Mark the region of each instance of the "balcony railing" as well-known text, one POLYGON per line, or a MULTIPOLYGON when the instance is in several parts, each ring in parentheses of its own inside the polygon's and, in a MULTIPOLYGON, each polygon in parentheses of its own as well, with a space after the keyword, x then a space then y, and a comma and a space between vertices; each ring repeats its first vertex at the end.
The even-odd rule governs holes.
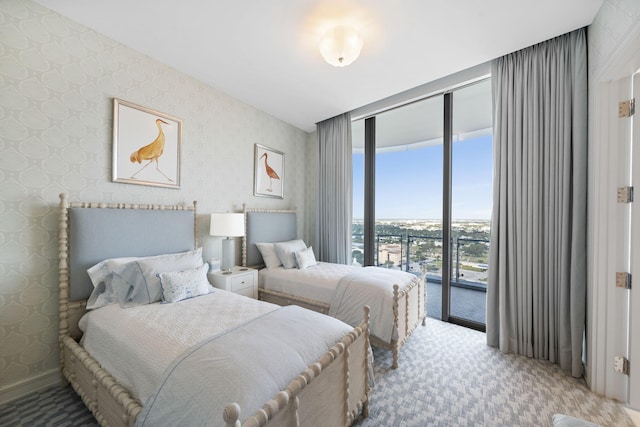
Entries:
MULTIPOLYGON (((442 238, 407 234, 376 234, 374 261, 377 266, 419 273, 424 265, 426 269, 427 281, 441 283, 442 275, 442 238)), ((450 239, 450 251, 453 255, 452 266, 452 286, 474 289, 482 291, 486 291, 488 268, 489 240, 460 237, 450 239)), ((353 242, 362 242, 363 234, 353 234, 353 242)), ((358 249, 355 244, 353 249, 358 249)))

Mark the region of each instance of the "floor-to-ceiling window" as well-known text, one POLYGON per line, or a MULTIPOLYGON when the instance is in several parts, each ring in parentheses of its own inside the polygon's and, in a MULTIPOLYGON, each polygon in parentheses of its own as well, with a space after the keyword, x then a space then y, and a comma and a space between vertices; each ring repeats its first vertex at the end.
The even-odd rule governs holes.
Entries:
POLYGON ((492 150, 491 137, 491 103, 490 80, 486 80, 379 113, 373 118, 356 120, 352 123, 354 184, 353 224, 354 260, 361 264, 366 264, 364 236, 368 231, 364 220, 368 206, 375 219, 371 263, 385 268, 400 269, 418 274, 425 273, 427 280, 427 312, 429 316, 482 329, 484 325, 491 207, 492 150), (365 148, 374 149, 374 180, 367 195, 365 148), (367 205, 368 196, 376 201, 367 205), (443 246, 445 237, 449 242, 449 247, 443 246), (366 145, 372 137, 374 144, 366 145))
POLYGON ((353 195, 352 232, 352 255, 354 264, 364 265, 364 208, 365 199, 364 192, 365 188, 364 163, 364 120, 352 121, 352 141, 353 153, 352 157, 353 165, 352 197, 353 195))

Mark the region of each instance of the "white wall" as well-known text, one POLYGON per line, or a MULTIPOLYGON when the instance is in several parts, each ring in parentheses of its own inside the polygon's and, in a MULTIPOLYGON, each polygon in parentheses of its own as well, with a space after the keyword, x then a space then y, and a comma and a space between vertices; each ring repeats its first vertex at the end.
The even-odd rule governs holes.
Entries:
POLYGON ((42 384, 42 375, 55 374, 58 366, 57 216, 58 194, 66 191, 74 201, 109 201, 176 204, 198 201, 200 241, 206 258, 220 255, 220 240, 208 236, 208 213, 242 209, 243 202, 251 207, 272 208, 296 207, 300 211, 299 234, 306 239, 304 222, 308 189, 309 153, 312 140, 307 133, 282 122, 196 80, 27 0, 1 0, 0 5, 0 214, 0 401, 22 383, 42 384), (111 183, 112 113, 113 96, 183 119, 182 184, 180 190, 111 183), (285 152, 285 199, 253 197, 253 147, 256 142, 285 152))
POLYGON ((627 69, 630 52, 637 51, 640 46, 628 46, 628 40, 637 32, 640 13, 640 3, 633 0, 605 0, 588 32, 589 62, 589 199, 588 260, 589 277, 586 376, 591 389, 600 394, 627 402, 627 378, 613 370, 613 359, 615 355, 628 356, 628 291, 615 288, 615 271, 628 271, 628 206, 616 204, 615 187, 629 185, 629 119, 618 119, 617 114, 617 102, 629 97, 630 91, 617 81, 626 75, 627 81, 634 69, 627 69))

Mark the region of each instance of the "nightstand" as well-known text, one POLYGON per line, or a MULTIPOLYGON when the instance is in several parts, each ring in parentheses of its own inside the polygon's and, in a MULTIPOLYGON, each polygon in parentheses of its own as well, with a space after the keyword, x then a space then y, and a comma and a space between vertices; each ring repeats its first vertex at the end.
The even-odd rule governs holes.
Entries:
POLYGON ((208 273, 208 280, 214 287, 256 299, 258 298, 258 270, 242 267, 235 267, 229 274, 221 271, 211 272, 208 273))

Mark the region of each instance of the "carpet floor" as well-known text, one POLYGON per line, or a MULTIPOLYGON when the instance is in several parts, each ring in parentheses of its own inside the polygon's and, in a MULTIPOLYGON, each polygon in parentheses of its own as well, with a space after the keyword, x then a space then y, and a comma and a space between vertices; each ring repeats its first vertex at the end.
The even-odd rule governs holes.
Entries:
MULTIPOLYGON (((374 365, 375 385, 370 396, 370 413, 368 418, 359 422, 358 426, 550 426, 553 414, 562 413, 606 426, 634 427, 621 404, 598 396, 590 392, 584 381, 568 376, 554 364, 515 355, 507 355, 485 345, 485 334, 429 318, 426 327, 420 326, 400 352, 400 367, 396 370, 390 370, 392 358, 390 351, 374 349, 374 365)), ((0 426, 96 426, 96 422, 70 386, 49 388, 0 406, 0 426)))

